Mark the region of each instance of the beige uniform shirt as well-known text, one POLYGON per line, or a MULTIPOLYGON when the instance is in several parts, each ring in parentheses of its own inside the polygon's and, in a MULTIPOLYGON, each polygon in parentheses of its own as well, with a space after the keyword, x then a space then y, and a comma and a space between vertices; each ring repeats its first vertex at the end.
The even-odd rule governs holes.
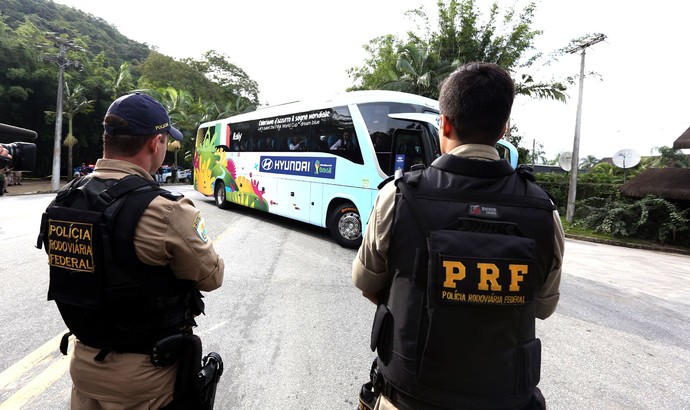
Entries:
MULTIPOLYGON (((389 286, 392 278, 388 270, 388 252, 394 217, 396 188, 394 183, 388 183, 379 192, 360 247, 352 266, 352 280, 355 286, 364 292, 374 294, 389 286)), ((553 215, 554 223, 554 258, 551 271, 546 281, 536 299, 536 313, 538 318, 545 319, 553 313, 559 300, 559 289, 564 248, 564 233, 558 212, 554 211, 553 215)), ((500 160, 497 150, 487 145, 475 144, 466 144, 455 148, 449 154, 473 159, 488 160, 500 160)))
MULTIPOLYGON (((194 281, 197 289, 204 291, 211 291, 221 286, 224 272, 224 262, 215 251, 211 242, 207 237, 203 219, 191 200, 185 197, 175 202, 158 196, 149 205, 142 215, 135 232, 134 242, 136 254, 143 263, 158 266, 170 265, 177 278, 194 281)), ((104 402, 127 403, 144 402, 153 403, 168 402, 172 397, 176 372, 176 365, 158 369, 150 363, 148 355, 110 352, 102 363, 92 360, 99 351, 76 342, 70 370, 75 390, 82 396, 104 402)), ((134 174, 153 181, 152 177, 143 169, 127 161, 99 159, 92 176, 107 179, 118 179, 134 174)), ((73 394, 73 407, 75 399, 73 394)))

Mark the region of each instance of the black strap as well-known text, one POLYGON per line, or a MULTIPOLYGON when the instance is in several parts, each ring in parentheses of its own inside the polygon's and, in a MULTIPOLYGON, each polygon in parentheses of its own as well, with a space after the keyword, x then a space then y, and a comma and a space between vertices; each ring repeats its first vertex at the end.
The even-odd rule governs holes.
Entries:
POLYGON ((155 183, 136 175, 128 175, 127 177, 123 178, 113 185, 99 194, 98 199, 100 203, 106 207, 110 206, 115 201, 122 196, 141 187, 147 186, 154 190, 160 189, 155 183))
POLYGON ((112 350, 113 349, 107 348, 102 348, 99 352, 94 358, 95 361, 100 362, 104 361, 107 356, 112 350))
POLYGON ((424 234, 427 239, 430 235, 430 230, 428 224, 421 208, 419 204, 410 191, 408 186, 404 180, 404 178, 399 178, 396 182, 397 187, 399 188, 403 196, 409 204, 412 211, 420 227, 424 234))
POLYGON ((67 351, 69 338, 73 333, 71 331, 64 334, 61 339, 59 347, 61 352, 63 355, 67 355, 67 351))

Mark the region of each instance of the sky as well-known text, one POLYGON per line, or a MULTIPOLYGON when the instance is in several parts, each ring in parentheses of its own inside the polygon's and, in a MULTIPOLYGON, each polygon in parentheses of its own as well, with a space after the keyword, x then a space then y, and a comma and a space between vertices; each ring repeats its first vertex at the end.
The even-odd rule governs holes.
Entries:
MULTIPOLYGON (((192 2, 152 0, 120 0, 116 3, 90 0, 54 0, 106 20, 130 39, 147 44, 162 53, 177 58, 199 58, 209 49, 224 54, 259 84, 261 105, 322 97, 342 92, 353 83, 347 72, 349 68, 362 66, 366 57, 363 46, 374 37, 387 34, 403 34, 416 26, 403 13, 423 5, 433 25, 437 13, 436 0, 351 0, 339 3, 313 0, 267 1, 196 0, 192 2)), ((690 2, 674 0, 657 0, 653 2, 634 2, 623 0, 539 0, 531 28, 544 32, 534 41, 535 49, 546 55, 564 47, 573 39, 592 33, 604 33, 606 40, 587 49, 584 71, 598 74, 584 78, 579 156, 611 157, 620 149, 634 149, 644 156, 653 154, 655 147, 670 146, 690 125, 690 29, 686 28, 690 2)), ((540 101, 520 96, 515 101, 510 122, 517 127, 526 147, 542 146, 547 159, 553 159, 561 152, 573 150, 578 99, 578 83, 581 54, 567 54, 546 65, 533 66, 529 71, 539 82, 574 77, 575 81, 567 90, 568 102, 540 101)), ((513 7, 520 11, 527 2, 522 0, 497 0, 501 9, 513 7)), ((490 0, 477 0, 478 9, 486 15, 491 4, 490 0)))

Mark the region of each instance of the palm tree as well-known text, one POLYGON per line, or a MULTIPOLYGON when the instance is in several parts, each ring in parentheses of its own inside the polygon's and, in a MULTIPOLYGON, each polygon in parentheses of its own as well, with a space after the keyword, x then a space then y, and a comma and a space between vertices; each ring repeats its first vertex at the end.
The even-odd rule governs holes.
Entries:
POLYGON ((383 85, 383 89, 393 90, 407 92, 424 96, 436 99, 438 98, 438 86, 445 77, 448 76, 454 67, 454 64, 446 61, 437 61, 431 52, 431 46, 427 45, 418 46, 412 43, 409 43, 399 49, 399 56, 396 65, 396 78, 389 82, 383 85))
POLYGON ((111 87, 112 96, 114 99, 125 94, 134 88, 134 82, 131 71, 131 67, 129 62, 123 62, 120 66, 116 75, 116 77, 111 87))
POLYGON ((63 113, 67 116, 68 122, 68 133, 63 143, 64 145, 68 147, 68 159, 67 168, 71 175, 73 164, 73 147, 78 141, 73 134, 73 122, 74 116, 80 113, 89 113, 93 111, 94 100, 89 100, 83 95, 84 89, 81 85, 77 85, 72 93, 67 83, 65 83, 65 96, 63 108, 63 113))
POLYGON ((542 83, 544 82, 535 83, 533 77, 528 74, 522 74, 520 81, 515 81, 516 95, 523 95, 535 99, 553 100, 562 102, 566 102, 567 98, 565 91, 567 89, 565 85, 559 82, 549 83, 542 83))
POLYGON ((579 164, 579 169, 585 170, 589 170, 593 168, 599 161, 599 159, 592 155, 589 155, 585 158, 581 158, 579 164))
MULTIPOLYGON (((83 94, 85 90, 83 86, 79 85, 72 91, 66 81, 64 87, 63 115, 67 116, 68 122, 68 133, 62 144, 68 147, 68 158, 67 169, 70 175, 72 174, 73 164, 73 147, 78 141, 73 132, 73 121, 75 116, 80 113, 85 114, 93 112, 93 107, 95 100, 88 100, 83 94)), ((47 121, 55 121, 56 113, 53 111, 45 111, 47 121)))

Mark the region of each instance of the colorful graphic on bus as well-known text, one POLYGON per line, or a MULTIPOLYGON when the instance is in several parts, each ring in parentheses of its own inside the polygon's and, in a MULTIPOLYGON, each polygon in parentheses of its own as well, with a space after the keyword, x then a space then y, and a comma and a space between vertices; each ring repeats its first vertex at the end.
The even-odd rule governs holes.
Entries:
POLYGON ((218 148, 220 137, 220 128, 215 126, 215 133, 211 134, 209 128, 203 137, 203 141, 197 143, 197 148, 194 158, 194 164, 197 174, 194 180, 194 186, 196 190, 205 195, 213 195, 215 186, 220 179, 225 187, 227 200, 238 204, 257 209, 268 211, 269 205, 263 196, 264 192, 258 189, 259 181, 241 176, 237 176, 235 163, 222 148, 218 148))

